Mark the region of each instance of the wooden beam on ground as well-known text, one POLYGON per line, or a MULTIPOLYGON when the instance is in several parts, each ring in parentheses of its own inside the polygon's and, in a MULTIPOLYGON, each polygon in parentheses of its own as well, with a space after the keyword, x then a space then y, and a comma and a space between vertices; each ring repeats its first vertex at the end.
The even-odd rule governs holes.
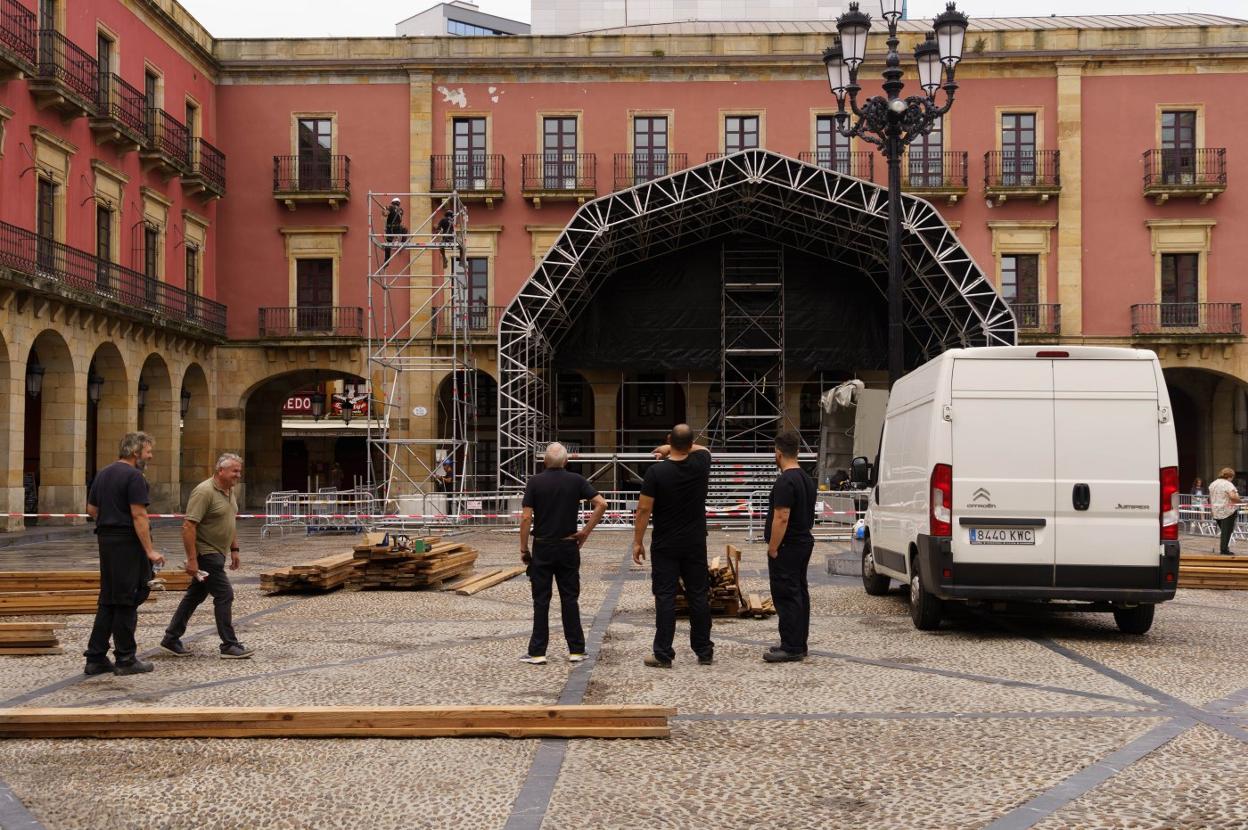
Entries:
POLYGON ((675 708, 637 705, 576 705, 570 706, 258 707, 20 708, 0 709, 0 738, 212 738, 317 737, 509 737, 513 738, 572 737, 616 738, 671 737, 668 719, 676 714, 675 708))
POLYGON ((527 566, 518 566, 513 568, 496 572, 461 588, 456 591, 457 595, 469 596, 486 589, 511 579, 527 571, 527 566))

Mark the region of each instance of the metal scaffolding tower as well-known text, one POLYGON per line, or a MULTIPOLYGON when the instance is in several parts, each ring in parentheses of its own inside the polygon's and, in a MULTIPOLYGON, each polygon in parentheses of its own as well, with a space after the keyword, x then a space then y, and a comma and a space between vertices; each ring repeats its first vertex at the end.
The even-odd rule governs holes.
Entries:
POLYGON ((726 244, 721 249, 721 349, 719 446, 729 450, 767 450, 783 424, 785 414, 784 253, 782 248, 732 247, 726 244))
POLYGON ((470 311, 467 293, 466 240, 469 214, 457 193, 369 193, 367 368, 371 391, 368 424, 368 466, 370 486, 387 511, 397 509, 404 498, 421 497, 436 490, 462 492, 473 449, 467 435, 475 407, 475 374, 469 342, 470 311), (451 395, 443 429, 439 429, 438 385, 449 376, 451 395), (450 488, 438 485, 444 460, 453 461, 450 488), (409 223, 391 205, 410 209, 409 223), (409 397, 413 390, 424 392, 414 400, 409 397))

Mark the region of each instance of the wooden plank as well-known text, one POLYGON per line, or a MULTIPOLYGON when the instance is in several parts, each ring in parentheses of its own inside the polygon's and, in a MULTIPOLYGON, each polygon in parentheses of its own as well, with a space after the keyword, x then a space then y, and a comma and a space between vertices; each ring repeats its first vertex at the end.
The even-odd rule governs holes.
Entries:
POLYGON ((32 647, 5 647, 0 648, 0 656, 20 656, 43 655, 57 655, 65 653, 63 648, 58 646, 32 647))
POLYGON ((463 576, 449 581, 443 582, 439 589, 442 591, 452 591, 478 580, 483 576, 494 572, 490 571, 483 574, 474 572, 466 574, 463 576))
POLYGON ((496 585, 509 580, 527 571, 527 566, 518 566, 511 569, 501 571, 456 591, 457 595, 469 596, 496 585))

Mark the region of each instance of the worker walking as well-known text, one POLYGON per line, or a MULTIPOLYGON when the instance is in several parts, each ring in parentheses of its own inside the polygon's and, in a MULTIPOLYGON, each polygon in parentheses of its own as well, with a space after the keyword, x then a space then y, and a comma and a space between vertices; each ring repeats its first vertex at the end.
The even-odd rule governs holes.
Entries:
POLYGON ((237 570, 241 564, 236 528, 237 503, 233 489, 242 476, 242 459, 237 455, 227 452, 218 459, 214 475, 195 487, 188 500, 182 530, 182 539, 186 555, 185 569, 193 578, 167 628, 160 648, 176 656, 186 656, 190 653, 181 640, 193 613, 210 593, 213 597, 216 628, 221 641, 220 656, 224 659, 242 659, 251 657, 254 652, 237 640, 232 621, 233 588, 225 572, 227 553, 230 570, 237 570))
POLYGON ((646 557, 644 538, 647 525, 653 513, 654 527, 651 543, 652 592, 655 599, 656 629, 652 652, 642 661, 649 667, 670 668, 674 659, 675 601, 679 583, 683 583, 690 613, 690 644, 701 665, 713 664, 707 547, 706 500, 711 462, 710 450, 695 443, 692 429, 686 424, 677 424, 669 435, 669 443, 654 450, 655 457, 661 460, 646 470, 635 518, 633 552, 633 561, 640 565, 646 557))
POLYGON ((147 510, 150 490, 142 472, 153 456, 153 439, 143 431, 125 434, 120 444, 118 460, 98 472, 88 493, 87 513, 95 522, 99 556, 100 588, 96 615, 85 654, 85 675, 109 673, 128 675, 153 671, 152 663, 138 659, 135 637, 139 606, 147 600, 154 573, 153 565, 164 565, 164 557, 154 549, 147 510), (116 663, 109 661, 107 655, 111 637, 116 663))
POLYGON ((522 562, 527 565, 533 600, 533 626, 527 654, 521 659, 529 664, 545 665, 549 634, 549 608, 552 596, 552 581, 557 585, 560 597, 562 624, 567 645, 569 662, 582 662, 586 656, 585 637, 579 613, 580 567, 580 550, 606 511, 606 501, 585 478, 566 469, 568 453, 562 444, 554 443, 547 447, 544 456, 544 470, 527 481, 523 499, 520 532, 520 552, 522 562), (577 531, 580 503, 589 500, 594 510, 585 526, 577 531), (529 547, 530 529, 533 533, 533 547, 529 547))
POLYGON ((764 660, 770 663, 800 661, 807 655, 811 608, 808 581, 808 569, 814 545, 812 530, 817 488, 812 478, 800 468, 798 460, 801 438, 794 430, 780 432, 775 441, 775 460, 780 472, 771 490, 764 530, 768 556, 767 564, 772 598, 778 617, 780 644, 764 654, 764 660))

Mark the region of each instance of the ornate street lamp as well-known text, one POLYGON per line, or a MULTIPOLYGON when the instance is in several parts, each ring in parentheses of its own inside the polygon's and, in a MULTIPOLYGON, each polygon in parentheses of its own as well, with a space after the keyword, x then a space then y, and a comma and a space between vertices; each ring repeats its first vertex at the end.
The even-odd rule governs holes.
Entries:
POLYGON ((32 352, 30 359, 27 365, 25 380, 26 392, 29 397, 35 398, 39 397, 41 393, 45 370, 39 362, 36 354, 32 352))
POLYGON ((141 380, 138 385, 137 402, 139 411, 143 411, 145 409, 146 399, 146 394, 149 390, 150 386, 141 380))
POLYGON ((88 375, 87 386, 88 401, 93 405, 98 405, 100 401, 102 393, 102 389, 105 379, 91 368, 88 375))
POLYGON ((325 395, 321 391, 316 391, 310 396, 311 406, 311 410, 314 421, 318 421, 323 417, 326 399, 325 395))
POLYGON ((903 0, 881 0, 881 12, 888 26, 887 52, 883 74, 883 96, 873 96, 859 105, 858 71, 865 58, 871 18, 860 10, 858 2, 850 2, 848 10, 835 22, 841 41, 823 53, 831 90, 839 105, 834 122, 839 133, 848 138, 856 136, 880 148, 888 164, 888 364, 891 386, 904 372, 904 333, 902 304, 901 219, 901 161, 905 146, 931 132, 938 120, 951 108, 956 90, 955 71, 961 56, 968 18, 951 3, 932 22, 933 30, 916 48, 914 55, 923 94, 901 98, 903 72, 898 48, 897 25, 902 15, 903 0), (937 104, 936 95, 942 87, 946 95, 943 104, 937 104))
POLYGON ((180 394, 180 415, 182 419, 186 418, 189 412, 192 395, 185 387, 183 387, 180 394))

